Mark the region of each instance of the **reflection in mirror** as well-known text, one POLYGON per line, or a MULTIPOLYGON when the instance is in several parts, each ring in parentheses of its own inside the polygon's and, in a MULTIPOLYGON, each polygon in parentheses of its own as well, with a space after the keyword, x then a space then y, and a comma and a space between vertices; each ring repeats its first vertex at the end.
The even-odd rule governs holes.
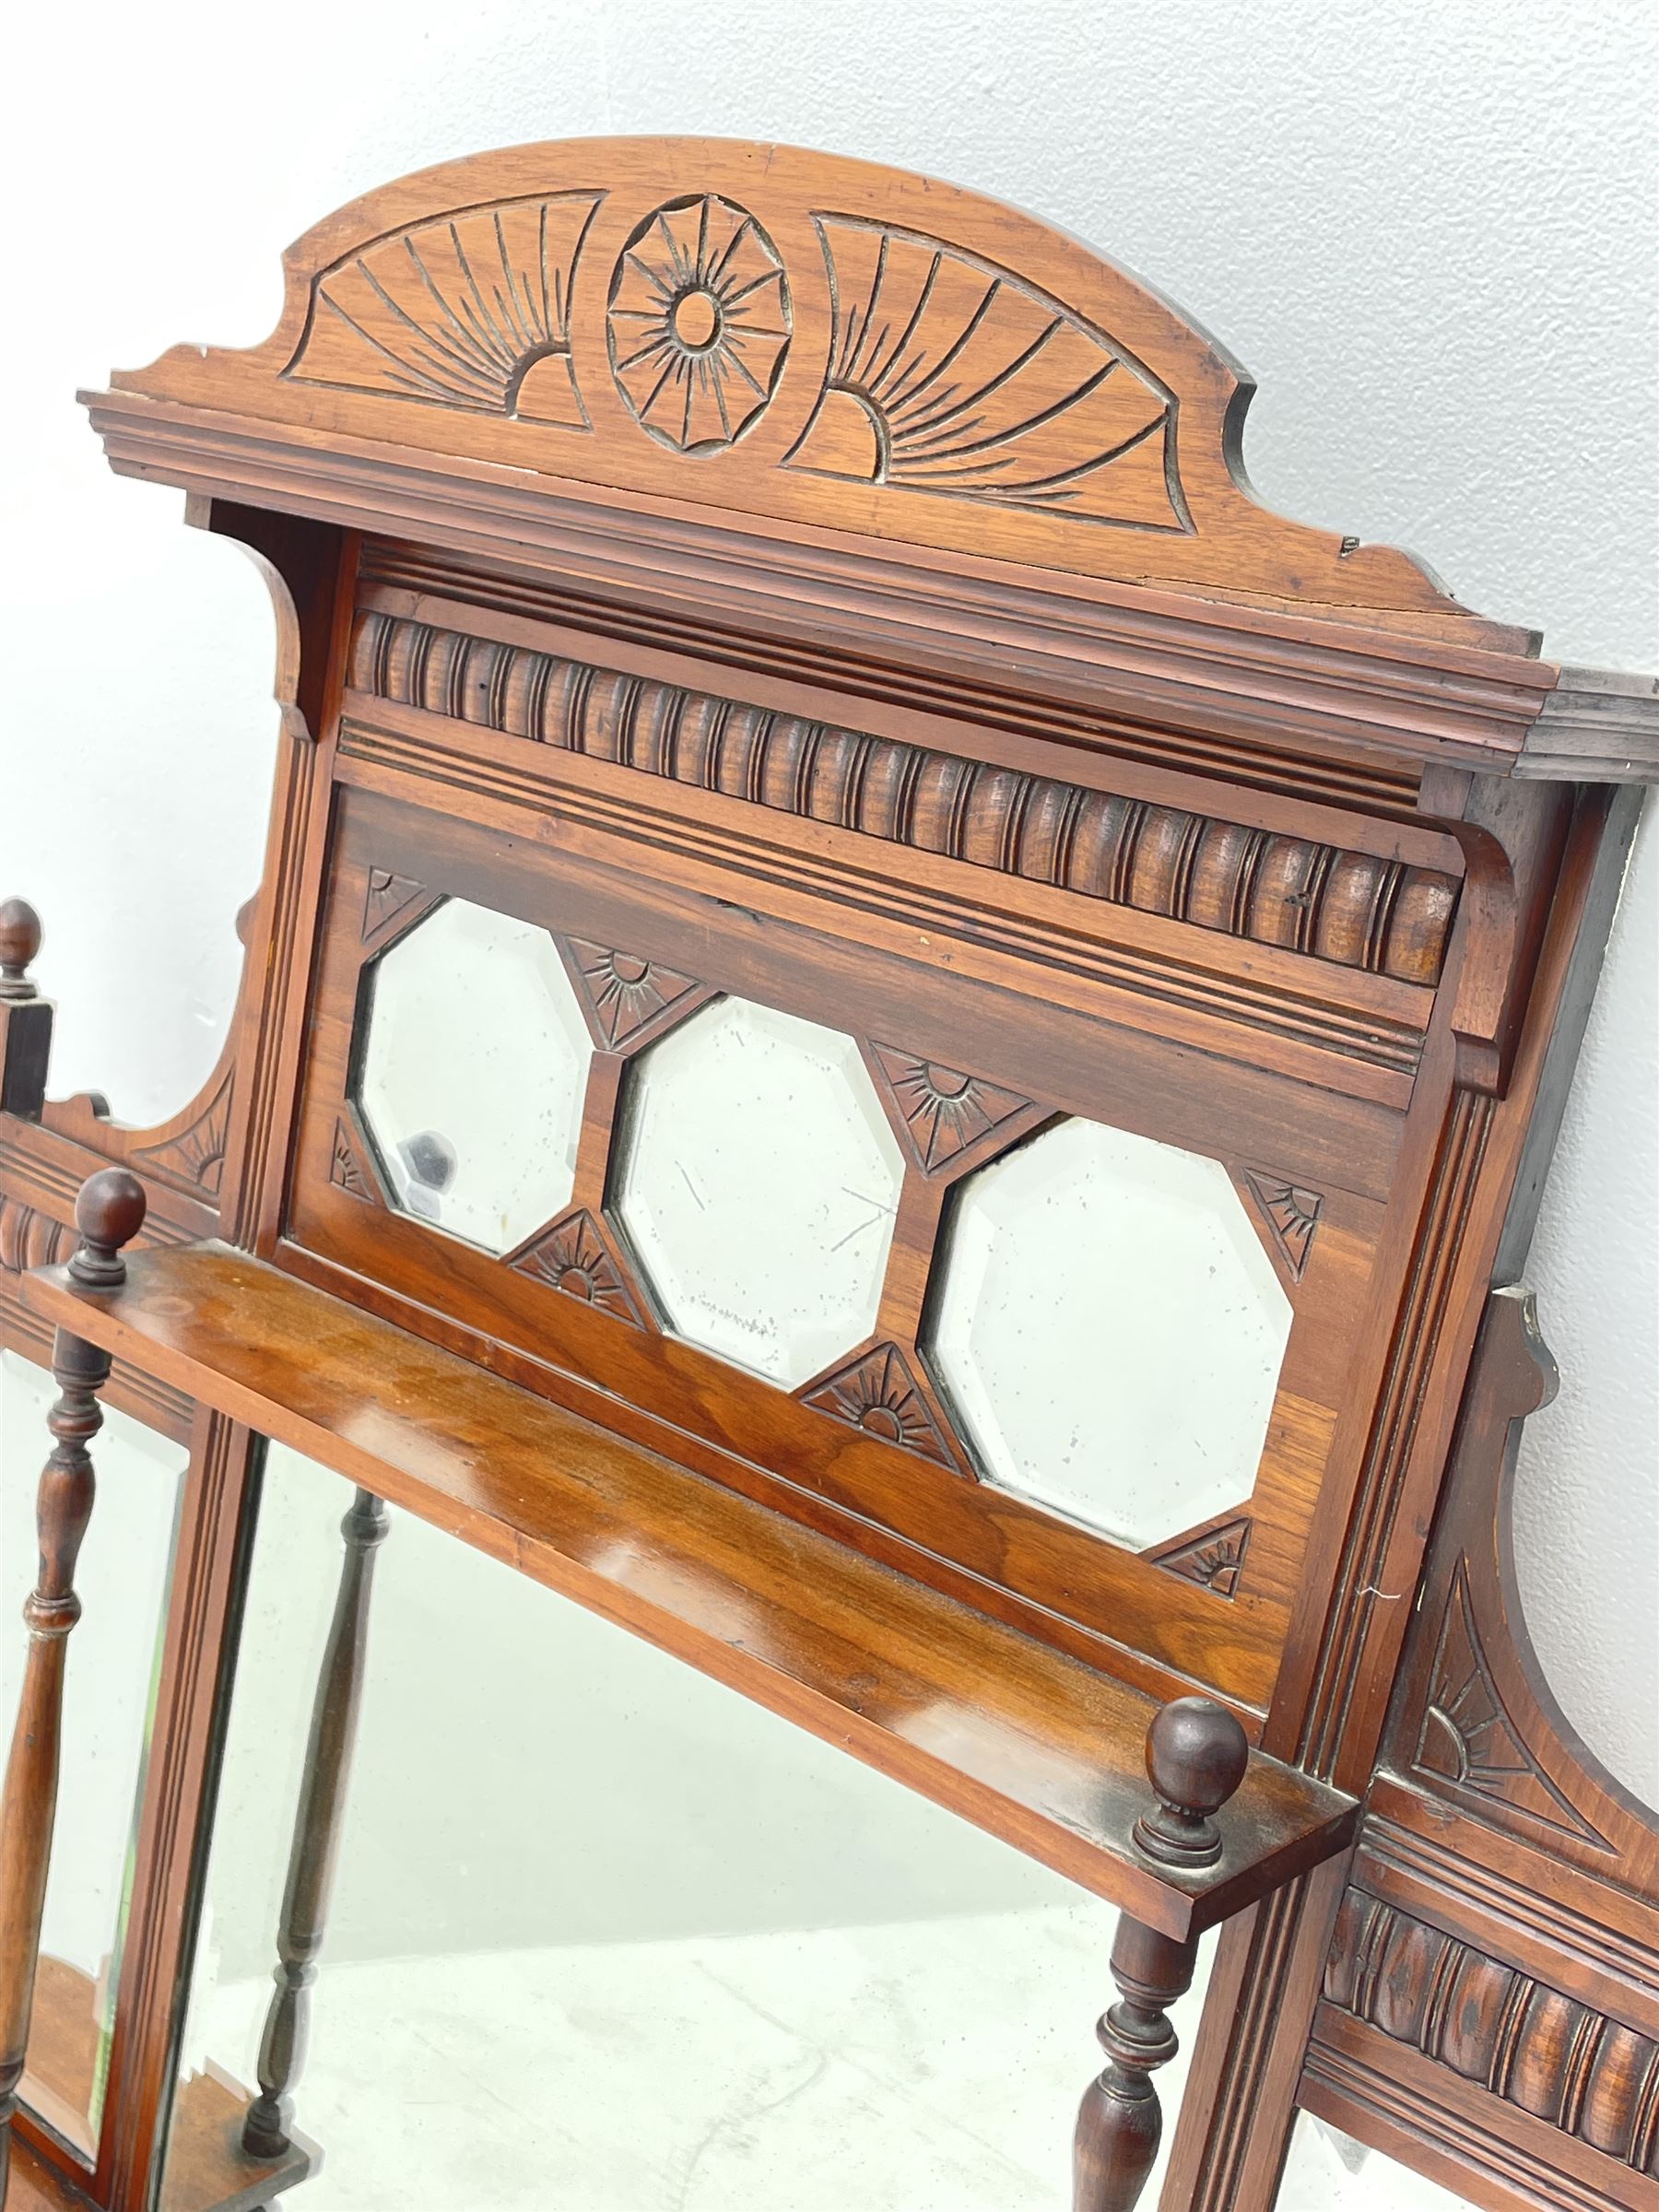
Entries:
MULTIPOLYGON (((60 1785, 22 2100, 89 2159, 97 2150, 118 1991, 134 1850, 186 1450, 109 1408, 93 1449, 99 1493, 76 1573, 84 1612, 67 1648, 60 1785)), ((36 1569, 35 1505, 38 1475, 52 1443, 45 1418, 58 1394, 50 1374, 7 1351, 0 1356, 0 1724, 8 1741, 21 1684, 26 1641, 18 1622, 36 1569)))
POLYGON ((400 1209, 495 1253, 506 1252, 559 1214, 571 1195, 592 1041, 554 942, 545 930, 458 900, 449 900, 396 942, 371 970, 360 1047, 357 1099, 400 1209))
POLYGON ((799 1385, 866 1338, 875 1324, 903 1171, 902 1156, 853 1039, 782 1012, 735 998, 723 1000, 688 1020, 644 1054, 631 1072, 617 1206, 670 1325, 691 1341, 789 1387, 799 1385))
MULTIPOLYGON (((375 1559, 358 1733, 293 2127, 324 2149, 323 2171, 277 2201, 305 2212, 517 2212, 556 2205, 608 2212, 1053 2212, 1068 2198, 1071 2129, 1083 2084, 1100 2063, 1092 2027, 1109 1996, 1112 1912, 1046 1871, 777 1717, 398 1511, 375 1559)), ((273 1446, 267 1466, 183 2051, 183 2081, 253 2094, 296 1808, 305 1795, 307 1731, 342 1581, 348 1485, 273 1446)), ((1159 2077, 1173 2127, 1180 2065, 1159 2077)), ((1197 2029, 1196 1999, 1176 2009, 1183 2043, 1197 2029)))
POLYGON ((1290 1304, 1227 1171, 1218 1162, 1089 1121, 1067 1119, 970 1177, 958 1197, 935 1298, 930 1356, 991 1480, 1138 1547, 1162 1541, 1241 1502, 1253 1489, 1291 1321, 1290 1304))
POLYGON ((1426 2180, 1309 2112, 1299 2113, 1274 2212, 1454 2212, 1472 2202, 1426 2180))

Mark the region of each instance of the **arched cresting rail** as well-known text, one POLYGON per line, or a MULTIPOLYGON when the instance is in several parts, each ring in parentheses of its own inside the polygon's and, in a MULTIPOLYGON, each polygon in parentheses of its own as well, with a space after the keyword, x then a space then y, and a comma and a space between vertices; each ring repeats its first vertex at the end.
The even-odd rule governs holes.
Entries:
POLYGON ((1045 223, 933 180, 784 148, 668 138, 575 142, 477 156, 369 194, 291 249, 279 327, 250 352, 185 347, 87 399, 114 468, 184 488, 191 520, 252 549, 277 601, 283 749, 236 1030, 208 1093, 160 1131, 116 1130, 86 1100, 49 1106, 33 916, 0 911, 0 1336, 36 1356, 55 1328, 110 1367, 109 1398, 192 1441, 100 2140, 79 2158, 31 2112, 22 2051, 51 1812, 36 1751, 14 1768, 3 1814, 18 1884, 0 1976, 16 2194, 147 2212, 161 2162, 262 1435, 288 1441, 357 1486, 299 1805, 257 2086, 171 2111, 167 2212, 266 2203, 306 2174, 304 2047, 349 1775, 383 1501, 430 1520, 840 1745, 1122 1907, 1111 2005, 1072 2151, 1076 2212, 1131 2212, 1159 2137, 1157 2078, 1201 1931, 1225 1929, 1162 2196, 1167 2212, 1266 2212, 1298 2099, 1491 2206, 1651 2204, 1655 1932, 1646 1818, 1585 1781, 1530 1680, 1482 1547, 1500 1520, 1479 1444, 1505 1406, 1493 1285, 1518 1270, 1659 724, 1653 686, 1553 665, 1532 635, 1466 611, 1411 558, 1272 517, 1241 477, 1242 372, 1161 300, 1045 223), (88 1281, 69 1225, 79 1182, 109 1161, 143 1175, 151 1206, 122 1280, 88 1281), (1502 1899, 1443 1818, 1504 1830, 1502 1899), (823 1161, 854 1212, 806 1226, 799 1195, 823 1161), (479 962, 513 1006, 508 1041, 480 1015, 479 962), (1453 2035, 1441 1984, 1475 1980, 1491 1969, 1453 2035), (495 1076, 446 1088, 444 1058, 495 1076))

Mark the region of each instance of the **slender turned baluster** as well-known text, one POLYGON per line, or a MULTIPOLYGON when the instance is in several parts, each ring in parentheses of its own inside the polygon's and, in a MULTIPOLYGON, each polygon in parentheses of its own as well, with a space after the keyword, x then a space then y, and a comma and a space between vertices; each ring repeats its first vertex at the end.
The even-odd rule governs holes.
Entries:
MULTIPOLYGON (((1173 2057, 1179 2045, 1166 2011, 1190 1987, 1195 1965, 1196 1939, 1176 1940, 1125 1914, 1120 1920, 1110 1963, 1122 1997, 1100 2021, 1097 2032, 1110 2063, 1084 2094, 1074 2141, 1074 2212, 1130 2212, 1138 2204, 1156 2159, 1162 2131, 1162 2110, 1151 2075, 1173 2057)), ((1169 1866, 1193 1868, 1213 1865, 1222 1854, 1222 1838, 1212 1818, 1236 1791, 1247 1764, 1247 1740, 1236 1717, 1208 1700, 1186 1697, 1161 1709, 1147 1735, 1147 1762, 1159 1806, 1135 1823, 1134 1841, 1145 1856, 1169 1866)))
POLYGON ((309 2034, 310 1990, 315 1980, 334 1878, 343 1807, 357 1729, 375 1552, 388 1531, 387 1512, 380 1499, 360 1488, 342 1524, 346 1554, 335 1611, 320 1672, 276 1944, 276 1990, 266 2018, 256 2071, 261 2092, 249 2110, 242 2135, 243 2149, 259 2158, 277 2158, 289 2145, 293 2087, 302 2068, 309 2034))
MULTIPOLYGON (((58 1788, 66 1640, 82 1610, 73 1587, 76 1566, 93 1507, 96 1481, 88 1448, 103 1419, 96 1394, 110 1375, 110 1357, 61 1328, 54 1342, 53 1372, 61 1393, 47 1419, 55 1443, 40 1480, 37 1512, 40 1550, 38 1582, 23 1610, 29 1643, 13 1742, 0 1800, 0 2206, 7 2193, 12 2123, 24 2068, 58 1788)), ((146 1211, 145 1193, 136 1180, 124 1170, 105 1170, 88 1180, 76 1198, 76 1219, 81 1241, 68 1271, 86 1288, 112 1288, 125 1278, 118 1250, 138 1233, 146 1211)))

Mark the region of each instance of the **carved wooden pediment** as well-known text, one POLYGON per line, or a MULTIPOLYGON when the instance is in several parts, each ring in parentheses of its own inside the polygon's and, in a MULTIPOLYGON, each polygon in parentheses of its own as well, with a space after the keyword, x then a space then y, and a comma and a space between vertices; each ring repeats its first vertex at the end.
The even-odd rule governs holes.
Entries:
POLYGON ((780 147, 692 139, 597 139, 520 147, 440 166, 359 199, 288 250, 285 311, 270 340, 249 352, 185 346, 113 382, 118 394, 280 423, 316 438, 355 437, 540 476, 1096 577, 1165 582, 1447 630, 1481 644, 1520 640, 1469 618, 1411 557, 1279 519, 1254 504, 1240 466, 1241 424, 1253 387, 1225 352, 1154 293, 1058 229, 990 198, 925 177, 780 147))

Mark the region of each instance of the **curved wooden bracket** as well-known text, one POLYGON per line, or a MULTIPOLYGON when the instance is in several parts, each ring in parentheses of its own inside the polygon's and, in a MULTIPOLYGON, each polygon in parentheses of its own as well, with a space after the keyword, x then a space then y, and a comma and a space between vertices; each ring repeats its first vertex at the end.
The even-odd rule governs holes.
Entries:
POLYGON ((1453 994, 1452 1026, 1456 1046, 1455 1078, 1458 1087, 1501 1098, 1507 1088, 1572 815, 1572 794, 1561 787, 1431 768, 1423 777, 1418 809, 1442 823, 1463 847, 1466 865, 1456 938, 1462 956, 1448 971, 1453 994))
POLYGON ((1428 1627, 1408 1659, 1392 1737, 1394 1763, 1406 1775, 1490 1822, 1583 1867, 1659 1902, 1659 1822, 1606 1770, 1568 1722, 1548 1686, 1526 1629, 1514 1566, 1512 1498, 1523 1422, 1554 1399, 1557 1367, 1538 1330, 1533 1294, 1518 1286, 1493 1291, 1477 1349, 1446 1486, 1446 1504, 1419 1610, 1428 1627))

